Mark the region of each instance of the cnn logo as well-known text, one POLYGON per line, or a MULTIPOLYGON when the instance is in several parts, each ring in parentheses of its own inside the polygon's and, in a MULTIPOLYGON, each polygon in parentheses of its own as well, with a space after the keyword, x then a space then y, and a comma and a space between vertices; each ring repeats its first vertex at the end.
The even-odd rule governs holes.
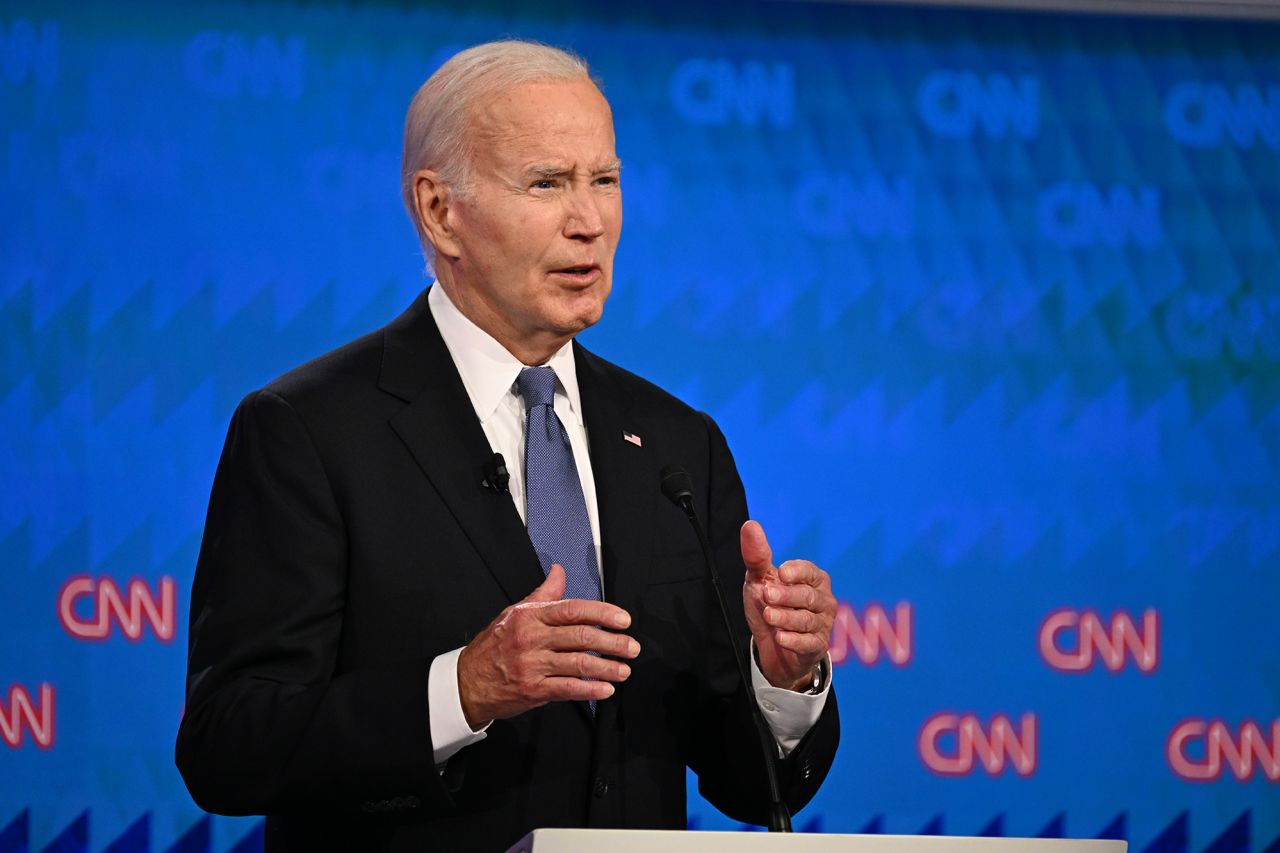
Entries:
POLYGON ((113 578, 93 579, 87 575, 70 578, 63 586, 58 597, 58 615, 63 628, 73 636, 85 640, 103 640, 109 636, 114 624, 131 641, 140 641, 147 624, 158 639, 167 642, 173 638, 175 630, 175 585, 172 577, 162 577, 154 591, 141 579, 131 579, 123 591, 113 578))
POLYGON ((1140 672, 1149 674, 1158 667, 1160 622, 1156 609, 1146 609, 1141 616, 1141 631, 1128 613, 1117 611, 1105 622, 1098 612, 1088 609, 1081 611, 1065 608, 1050 613, 1042 623, 1039 633, 1039 646, 1042 657, 1051 668, 1063 672, 1084 672, 1099 662, 1112 673, 1119 672, 1130 659, 1140 672), (1069 642, 1074 634, 1074 646, 1069 642))
POLYGON ((903 602, 896 605, 892 618, 880 604, 867 604, 861 619, 851 605, 840 601, 832 627, 829 650, 833 665, 843 664, 852 655, 864 664, 873 665, 886 656, 894 665, 905 666, 911 661, 913 654, 913 609, 911 604, 903 602))
POLYGON ((1273 720, 1270 727, 1270 744, 1257 722, 1246 720, 1234 734, 1223 720, 1192 718, 1179 723, 1172 731, 1166 745, 1167 760, 1175 774, 1187 781, 1217 781, 1227 767, 1236 779, 1243 782, 1252 778, 1256 769, 1261 769, 1263 775, 1270 783, 1280 781, 1280 719, 1273 720))
POLYGON ((0 701, 0 737, 11 748, 19 748, 22 744, 25 732, 29 731, 35 743, 42 749, 50 749, 54 741, 54 716, 55 690, 50 683, 41 683, 37 691, 38 699, 33 700, 32 694, 26 687, 16 684, 10 686, 7 701, 0 701))
POLYGON ((972 773, 979 764, 989 775, 999 775, 1009 766, 1020 776, 1027 777, 1036 771, 1038 764, 1038 717, 1033 713, 1023 713, 1017 727, 1007 715, 997 713, 985 728, 976 715, 944 712, 929 718, 921 729, 918 740, 918 749, 922 762, 934 773, 945 776, 963 776, 972 773))

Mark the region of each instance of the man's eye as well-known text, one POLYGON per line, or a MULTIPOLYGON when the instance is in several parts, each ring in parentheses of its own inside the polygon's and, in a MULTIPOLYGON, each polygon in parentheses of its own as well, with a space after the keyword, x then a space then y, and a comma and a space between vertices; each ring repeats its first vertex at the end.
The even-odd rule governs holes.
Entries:
POLYGON ((605 186, 614 186, 619 184, 619 180, 617 176, 602 176, 597 179, 597 184, 605 186))
POLYGON ((554 187, 554 181, 551 179, 543 179, 534 182, 532 187, 538 189, 550 189, 554 187))

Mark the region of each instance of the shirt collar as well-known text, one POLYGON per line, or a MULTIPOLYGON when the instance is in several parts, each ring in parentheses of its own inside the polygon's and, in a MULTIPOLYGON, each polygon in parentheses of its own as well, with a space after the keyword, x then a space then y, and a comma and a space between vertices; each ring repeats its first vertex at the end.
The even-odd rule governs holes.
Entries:
MULTIPOLYGON (((436 281, 428 293, 429 308, 459 373, 477 416, 483 422, 488 421, 508 393, 513 393, 517 376, 525 366, 495 339, 475 324, 459 310, 442 287, 436 281)), ((568 341, 545 363, 553 369, 575 417, 581 420, 580 397, 572 341, 568 341)))

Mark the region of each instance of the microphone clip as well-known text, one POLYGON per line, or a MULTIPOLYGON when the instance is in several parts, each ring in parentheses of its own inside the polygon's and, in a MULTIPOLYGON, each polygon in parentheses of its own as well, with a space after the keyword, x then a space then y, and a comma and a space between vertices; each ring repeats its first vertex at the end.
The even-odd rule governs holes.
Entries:
POLYGON ((484 470, 484 477, 481 482, 482 487, 496 494, 510 494, 508 486, 510 477, 504 458, 501 453, 494 453, 492 458, 485 463, 484 470))

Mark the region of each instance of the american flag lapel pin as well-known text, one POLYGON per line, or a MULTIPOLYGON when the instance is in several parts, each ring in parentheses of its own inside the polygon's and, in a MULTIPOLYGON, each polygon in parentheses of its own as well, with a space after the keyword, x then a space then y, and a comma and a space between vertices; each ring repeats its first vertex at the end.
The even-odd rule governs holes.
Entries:
POLYGON ((640 436, 629 431, 624 430, 622 434, 623 440, 638 447, 642 447, 642 440, 640 436))

